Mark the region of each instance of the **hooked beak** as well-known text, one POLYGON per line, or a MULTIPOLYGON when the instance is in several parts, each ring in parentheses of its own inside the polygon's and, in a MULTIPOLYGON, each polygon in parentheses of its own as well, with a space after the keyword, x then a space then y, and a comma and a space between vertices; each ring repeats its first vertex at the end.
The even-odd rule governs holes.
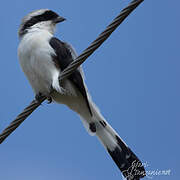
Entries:
POLYGON ((64 17, 59 16, 54 20, 54 24, 55 22, 56 24, 62 22, 66 20, 64 17))

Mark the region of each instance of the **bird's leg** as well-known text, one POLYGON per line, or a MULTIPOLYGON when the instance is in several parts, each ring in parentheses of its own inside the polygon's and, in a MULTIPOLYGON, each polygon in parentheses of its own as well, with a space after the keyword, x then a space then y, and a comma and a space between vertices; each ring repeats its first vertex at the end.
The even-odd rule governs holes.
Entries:
POLYGON ((43 96, 43 95, 40 91, 39 93, 35 95, 35 99, 39 104, 40 102, 40 101, 43 96))
POLYGON ((47 99, 48 103, 47 101, 48 104, 52 103, 52 97, 50 95, 54 90, 51 84, 49 94, 47 97, 47 99))
MULTIPOLYGON (((35 95, 35 98, 38 103, 40 103, 41 98, 45 96, 40 92, 39 93, 35 95)), ((51 96, 46 96, 47 98, 48 103, 47 101, 48 105, 49 104, 53 101, 52 100, 51 96)))
POLYGON ((52 103, 52 99, 50 96, 48 97, 47 98, 48 103, 47 101, 48 104, 52 103))

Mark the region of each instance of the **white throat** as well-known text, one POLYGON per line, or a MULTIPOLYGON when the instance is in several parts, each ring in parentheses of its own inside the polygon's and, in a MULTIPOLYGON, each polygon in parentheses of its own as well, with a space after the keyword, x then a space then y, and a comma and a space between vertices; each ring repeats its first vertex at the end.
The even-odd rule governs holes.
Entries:
MULTIPOLYGON (((25 33, 22 35, 24 36, 28 34, 41 32, 45 32, 45 31, 51 34, 52 35, 54 35, 55 29, 56 28, 54 23, 53 23, 50 21, 42 21, 44 22, 40 22, 27 29, 25 33)), ((22 38, 21 36, 20 39, 22 38)))

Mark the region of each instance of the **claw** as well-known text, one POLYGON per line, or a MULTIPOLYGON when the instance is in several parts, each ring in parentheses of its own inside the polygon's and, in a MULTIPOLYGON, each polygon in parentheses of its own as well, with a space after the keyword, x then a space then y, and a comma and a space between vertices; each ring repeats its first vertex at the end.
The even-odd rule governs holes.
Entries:
POLYGON ((48 104, 52 103, 52 98, 51 97, 47 97, 47 98, 48 103, 47 101, 48 104))
MULTIPOLYGON (((45 96, 40 92, 41 93, 39 93, 35 95, 35 99, 39 104, 40 102, 41 98, 45 96)), ((47 96, 48 103, 49 105, 52 101, 52 98, 49 96, 47 96)))
POLYGON ((42 93, 39 93, 35 95, 35 98, 37 102, 40 102, 40 100, 42 97, 43 96, 42 93))

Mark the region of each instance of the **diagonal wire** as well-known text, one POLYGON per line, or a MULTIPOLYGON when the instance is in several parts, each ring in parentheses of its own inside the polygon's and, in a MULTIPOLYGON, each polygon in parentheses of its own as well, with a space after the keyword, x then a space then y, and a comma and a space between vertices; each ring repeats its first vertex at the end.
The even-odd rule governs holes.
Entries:
POLYGON ((44 96, 42 97, 41 97, 39 101, 33 100, 30 104, 30 105, 25 108, 22 113, 19 114, 14 121, 11 122, 9 126, 5 129, 3 131, 0 135, 0 144, 16 129, 33 111, 38 107, 41 105, 40 104, 47 98, 44 96))
MULTIPOLYGON (((62 72, 60 76, 60 80, 62 80, 65 78, 66 78, 76 70, 92 53, 108 38, 111 34, 124 20, 138 5, 144 1, 145 0, 133 0, 127 7, 123 9, 117 17, 113 20, 111 24, 109 24, 105 30, 100 34, 96 40, 91 43, 89 47, 82 52, 80 56, 79 56, 63 71, 62 72)), ((9 126, 5 129, 3 131, 0 135, 0 144, 20 125, 38 106, 47 98, 45 97, 44 96, 39 99, 39 103, 35 100, 32 101, 29 106, 26 107, 23 112, 18 115, 15 120, 11 122, 9 126)))
POLYGON ((98 37, 98 38, 91 43, 90 46, 83 51, 80 56, 79 56, 65 69, 62 72, 59 79, 61 80, 65 78, 66 78, 78 68, 93 52, 108 38, 111 34, 124 20, 140 3, 144 1, 145 0, 133 0, 127 7, 123 9, 117 17, 113 20, 111 24, 109 24, 106 28, 98 37))

